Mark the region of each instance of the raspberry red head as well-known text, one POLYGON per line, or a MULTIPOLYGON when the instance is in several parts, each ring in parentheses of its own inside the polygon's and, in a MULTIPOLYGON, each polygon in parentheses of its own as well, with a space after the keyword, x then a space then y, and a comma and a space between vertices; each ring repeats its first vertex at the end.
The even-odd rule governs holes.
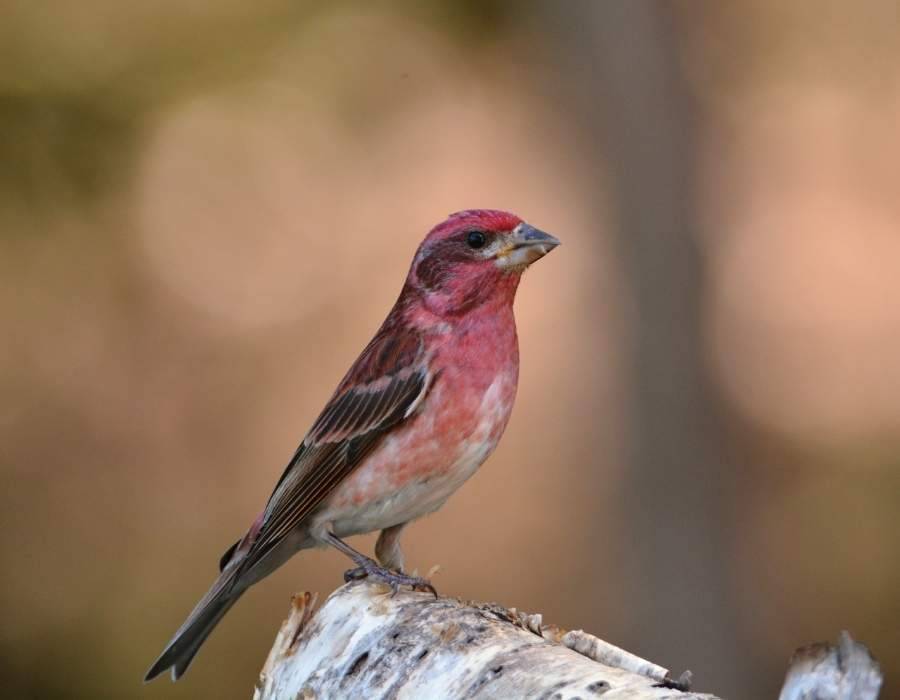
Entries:
POLYGON ((505 211, 484 209, 460 211, 449 215, 447 219, 434 227, 427 236, 423 244, 447 238, 467 229, 475 229, 496 234, 512 231, 523 220, 514 214, 505 211))
POLYGON ((431 311, 440 315, 460 315, 492 298, 511 303, 521 272, 560 243, 557 239, 531 226, 514 214, 496 210, 468 210, 453 214, 431 231, 420 246, 414 259, 406 285, 420 294, 431 311))

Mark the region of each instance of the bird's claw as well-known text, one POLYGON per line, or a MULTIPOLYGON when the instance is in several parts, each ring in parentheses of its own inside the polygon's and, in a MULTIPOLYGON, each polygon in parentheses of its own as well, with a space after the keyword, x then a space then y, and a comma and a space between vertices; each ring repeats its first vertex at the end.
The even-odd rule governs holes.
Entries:
POLYGON ((349 570, 344 573, 345 582, 364 579, 377 583, 384 583, 392 588, 391 597, 396 595, 401 586, 409 586, 414 590, 428 591, 438 598, 437 589, 426 579, 421 577, 408 575, 401 572, 396 572, 380 566, 373 561, 364 563, 356 568, 349 570))

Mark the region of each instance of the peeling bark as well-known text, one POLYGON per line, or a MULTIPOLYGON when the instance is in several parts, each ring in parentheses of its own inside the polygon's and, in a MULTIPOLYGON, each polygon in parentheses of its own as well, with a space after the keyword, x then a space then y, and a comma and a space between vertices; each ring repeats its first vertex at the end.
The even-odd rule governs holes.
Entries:
POLYGON ((879 666, 864 645, 854 641, 846 631, 841 633, 837 645, 818 643, 797 650, 792 659, 779 700, 877 700, 883 678, 879 666))
POLYGON ((337 589, 315 613, 315 597, 305 592, 294 597, 290 615, 282 627, 262 671, 254 696, 255 700, 318 698, 540 698, 565 700, 622 699, 718 700, 712 696, 680 690, 689 683, 689 673, 675 682, 665 669, 581 631, 566 631, 542 623, 541 615, 529 615, 493 604, 468 603, 448 598, 435 598, 426 593, 403 591, 392 597, 386 588, 356 581, 337 589))

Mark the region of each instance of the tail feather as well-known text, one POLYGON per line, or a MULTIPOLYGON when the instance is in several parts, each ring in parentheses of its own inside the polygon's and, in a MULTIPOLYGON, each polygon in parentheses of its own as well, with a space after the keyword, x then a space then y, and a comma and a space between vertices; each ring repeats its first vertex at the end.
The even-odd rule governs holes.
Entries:
POLYGON ((148 682, 170 668, 173 682, 177 680, 183 675, 201 646, 217 624, 242 594, 244 590, 233 587, 230 572, 222 575, 197 605, 146 674, 144 681, 148 682))

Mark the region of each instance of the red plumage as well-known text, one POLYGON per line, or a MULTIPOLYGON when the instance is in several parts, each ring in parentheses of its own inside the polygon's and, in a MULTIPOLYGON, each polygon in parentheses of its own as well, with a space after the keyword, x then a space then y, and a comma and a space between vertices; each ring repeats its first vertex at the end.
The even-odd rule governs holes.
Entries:
POLYGON ((382 326, 348 372, 288 464, 266 506, 244 537, 221 558, 221 574, 147 674, 147 681, 170 667, 175 680, 184 672, 208 634, 242 593, 301 549, 331 544, 350 556, 359 567, 347 575, 430 588, 429 582, 384 568, 401 569, 403 561, 398 542, 400 530, 410 521, 436 510, 490 455, 507 425, 515 396, 518 377, 518 346, 512 305, 522 270, 560 243, 509 213, 495 210, 470 210, 454 214, 433 229, 419 247, 400 295, 382 326), (376 550, 381 566, 348 546, 339 538, 382 529, 376 550))

